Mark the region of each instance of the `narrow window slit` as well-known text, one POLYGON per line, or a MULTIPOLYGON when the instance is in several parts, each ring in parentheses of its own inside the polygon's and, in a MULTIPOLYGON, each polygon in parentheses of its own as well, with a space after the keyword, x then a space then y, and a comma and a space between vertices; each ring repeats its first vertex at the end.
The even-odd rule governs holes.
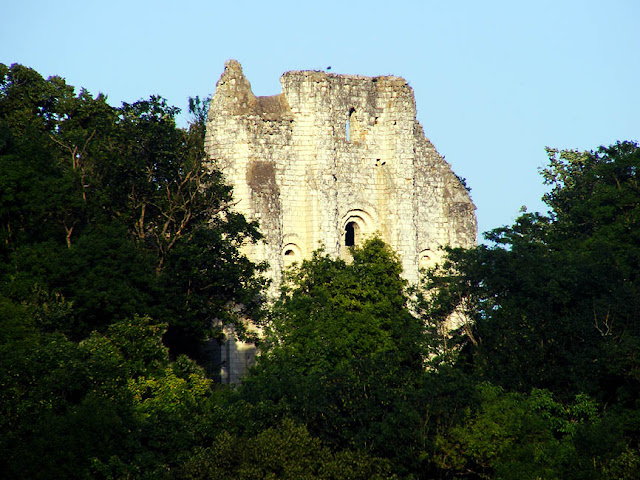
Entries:
POLYGON ((349 112, 348 118, 346 123, 345 130, 346 141, 350 143, 352 136, 353 120, 353 116, 355 113, 355 109, 351 108, 349 112))

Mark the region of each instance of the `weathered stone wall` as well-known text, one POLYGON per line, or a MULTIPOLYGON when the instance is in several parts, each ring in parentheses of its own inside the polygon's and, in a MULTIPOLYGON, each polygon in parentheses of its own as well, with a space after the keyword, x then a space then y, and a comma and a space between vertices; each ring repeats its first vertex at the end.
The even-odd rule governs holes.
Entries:
POLYGON ((419 267, 427 266, 435 260, 442 245, 471 247, 476 241, 475 208, 466 190, 424 134, 417 120, 413 91, 404 79, 392 76, 374 77, 338 75, 315 71, 291 71, 281 77, 282 93, 271 97, 255 97, 239 63, 232 60, 227 62, 211 103, 207 127, 206 148, 211 162, 223 171, 228 182, 233 185, 237 209, 260 223, 266 242, 250 247, 249 255, 256 261, 268 260, 275 286, 281 282, 283 267, 308 255, 323 244, 328 253, 348 258, 346 243, 359 242, 367 235, 377 232, 400 256, 407 280, 417 282, 419 267))
MULTIPOLYGON (((403 78, 389 76, 373 77, 337 75, 314 71, 291 71, 281 76, 282 94, 268 97, 255 97, 239 63, 232 60, 227 62, 212 99, 207 124, 206 147, 211 163, 221 170, 234 189, 236 208, 251 220, 258 220, 266 241, 249 247, 247 253, 254 261, 268 260, 275 294, 285 267, 306 257, 322 245, 329 254, 349 259, 348 244, 359 244, 367 235, 376 233, 400 255, 405 277, 411 282, 418 282, 419 268, 429 266, 438 260, 440 246, 447 245, 468 247, 475 244, 477 230, 474 206, 466 190, 427 138, 417 120, 414 93, 403 78)), ((222 382, 237 383, 253 360, 254 348, 236 341, 228 331, 228 341, 219 352, 222 382)))

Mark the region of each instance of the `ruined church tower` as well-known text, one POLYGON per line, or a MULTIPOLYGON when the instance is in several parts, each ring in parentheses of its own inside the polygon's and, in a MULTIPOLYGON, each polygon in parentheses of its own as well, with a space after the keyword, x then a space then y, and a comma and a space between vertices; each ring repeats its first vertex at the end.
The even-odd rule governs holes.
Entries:
POLYGON ((475 245, 477 227, 474 206, 467 191, 425 135, 417 120, 413 91, 403 78, 392 76, 370 77, 332 74, 318 71, 290 71, 281 76, 282 93, 274 96, 255 97, 238 61, 229 60, 218 82, 210 107, 207 123, 206 148, 210 161, 224 173, 227 182, 232 185, 236 208, 249 219, 259 221, 265 242, 249 247, 248 255, 255 261, 268 260, 275 285, 281 282, 283 270, 290 264, 308 257, 322 245, 330 255, 348 258, 348 246, 359 244, 368 235, 377 234, 399 254, 406 278, 411 282, 418 281, 419 269, 437 260, 439 246, 447 245, 469 247, 475 245))

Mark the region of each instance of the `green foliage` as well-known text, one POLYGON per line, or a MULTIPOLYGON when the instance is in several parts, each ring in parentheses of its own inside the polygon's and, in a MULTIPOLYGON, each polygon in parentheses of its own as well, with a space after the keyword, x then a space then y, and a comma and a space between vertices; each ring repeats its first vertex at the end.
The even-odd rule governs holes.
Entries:
POLYGON ((638 282, 640 191, 637 170, 640 166, 640 150, 637 144, 625 142, 591 152, 558 152, 550 149, 550 167, 542 172, 551 189, 545 200, 551 208, 549 216, 524 212, 512 226, 491 231, 487 236, 494 246, 479 246, 470 250, 450 250, 446 262, 426 276, 426 291, 419 304, 423 318, 439 326, 453 313, 464 320, 448 340, 448 352, 440 346, 438 365, 446 365, 469 379, 501 386, 487 389, 478 401, 468 403, 468 417, 455 419, 438 436, 440 467, 450 474, 472 471, 477 478, 634 478, 637 474, 636 454, 640 433, 636 410, 639 391, 637 352, 640 341, 640 293, 638 282), (608 405, 610 410, 598 416, 596 405, 608 405))
POLYGON ((272 329, 266 340, 271 343, 271 348, 264 356, 274 356, 291 348, 307 360, 298 364, 303 373, 337 368, 357 357, 386 354, 396 356, 408 364, 415 367, 421 363, 421 328, 407 310, 406 283, 400 276, 401 268, 399 261, 386 245, 379 238, 368 241, 362 248, 353 249, 353 262, 347 265, 341 260, 335 260, 317 251, 311 261, 305 261, 299 269, 292 274, 292 289, 285 292, 283 298, 274 308, 272 329))
POLYGON ((242 245, 260 238, 256 225, 248 223, 241 215, 230 212, 231 192, 218 171, 211 171, 205 163, 204 140, 205 102, 193 98, 191 105, 194 121, 187 129, 176 128, 175 115, 180 111, 156 96, 117 108, 110 107, 102 94, 94 98, 83 89, 78 93, 57 76, 46 80, 32 70, 19 65, 1 66, 0 80, 0 289, 6 296, 20 302, 33 303, 37 309, 42 298, 64 298, 70 309, 67 316, 38 323, 46 331, 57 331, 79 340, 95 329, 104 332, 111 323, 136 315, 150 315, 170 326, 166 340, 175 354, 196 352, 198 342, 211 335, 211 318, 239 324, 236 306, 241 305, 254 316, 260 312, 261 270, 238 251, 242 245))
POLYGON ((545 172, 545 178, 555 186, 546 198, 552 208, 551 217, 524 213, 513 226, 495 230, 487 236, 496 244, 492 247, 480 246, 469 251, 451 251, 450 261, 431 277, 429 287, 440 289, 432 296, 426 312, 442 318, 455 310, 462 311, 474 326, 461 333, 467 344, 463 351, 481 377, 509 388, 527 391, 532 387, 549 389, 565 399, 584 392, 604 400, 634 398, 638 391, 637 366, 634 353, 640 340, 638 316, 640 297, 637 280, 639 244, 636 225, 640 195, 635 172, 640 163, 640 151, 635 144, 623 143, 591 153, 566 153, 560 156, 552 152, 550 169, 545 172))
POLYGON ((270 402, 309 426, 310 432, 337 448, 361 449, 378 456, 402 459, 396 463, 410 469, 417 458, 415 451, 420 431, 420 399, 423 376, 423 329, 419 321, 408 311, 404 280, 400 278, 401 267, 397 258, 381 240, 373 239, 352 251, 353 262, 349 264, 329 257, 319 252, 292 272, 290 285, 274 308, 263 350, 256 367, 244 382, 241 394, 252 403, 270 402))
POLYGON ((205 165, 204 140, 206 101, 192 100, 193 123, 186 129, 176 128, 175 116, 179 111, 157 96, 117 108, 108 105, 104 96, 76 90, 59 77, 44 79, 36 72, 21 65, 0 66, 0 312, 2 324, 0 339, 0 400, 4 408, 0 423, 1 477, 14 478, 167 478, 196 445, 203 445, 219 434, 220 408, 213 404, 211 382, 192 361, 178 354, 197 352, 200 341, 212 334, 213 317, 232 323, 247 312, 260 313, 261 270, 238 251, 242 245, 260 238, 257 227, 230 210, 231 192, 218 172, 205 165))
POLYGON ((158 96, 113 108, 102 97, 76 90, 59 77, 45 79, 24 65, 0 66, 0 452, 0 477, 21 479, 90 478, 252 478, 631 479, 640 477, 640 317, 640 228, 639 147, 627 141, 590 152, 549 150, 550 164, 542 173, 551 191, 544 197, 551 210, 547 216, 524 212, 513 225, 488 233, 492 246, 449 250, 445 262, 427 273, 421 287, 409 288, 401 277, 401 262, 379 238, 352 250, 352 263, 330 258, 321 251, 289 272, 289 282, 263 319, 261 265, 252 264, 241 252, 242 245, 259 239, 258 226, 231 210, 232 194, 219 173, 205 165, 204 137, 208 100, 190 99, 191 124, 184 130, 175 125, 177 109, 158 96), (217 389, 193 360, 200 341, 215 334, 211 319, 236 324, 242 334, 241 316, 263 323, 262 356, 241 387, 217 389))
MULTIPOLYGON (((596 460, 581 456, 574 441, 580 427, 587 422, 599 422, 596 402, 583 396, 577 397, 575 403, 568 405, 555 402, 551 394, 544 390, 534 390, 529 394, 506 393, 501 388, 483 384, 478 387, 479 408, 469 411, 458 425, 438 437, 436 441, 437 449, 436 461, 443 468, 478 478, 492 478, 511 479, 594 478, 596 460)), ((604 458, 608 451, 599 453, 604 458)))
POLYGON ((0 426, 3 433, 0 443, 3 452, 2 469, 11 478, 89 478, 99 472, 106 477, 119 468, 135 476, 146 469, 158 473, 178 465, 194 445, 207 438, 203 431, 209 414, 210 382, 193 362, 183 357, 174 363, 170 361, 167 349, 161 344, 165 326, 152 324, 148 318, 136 318, 111 325, 106 335, 96 333, 79 343, 74 343, 57 334, 35 334, 28 341, 7 343, 0 348, 0 354, 5 361, 0 372, 2 403, 5 409, 0 426))
POLYGON ((289 420, 284 422, 276 428, 269 428, 253 437, 246 438, 233 436, 228 433, 224 433, 217 437, 211 447, 197 449, 195 453, 185 464, 180 478, 196 480, 213 478, 234 480, 253 479, 381 479, 393 478, 385 462, 348 451, 333 454, 317 439, 312 437, 304 427, 298 426, 289 420))

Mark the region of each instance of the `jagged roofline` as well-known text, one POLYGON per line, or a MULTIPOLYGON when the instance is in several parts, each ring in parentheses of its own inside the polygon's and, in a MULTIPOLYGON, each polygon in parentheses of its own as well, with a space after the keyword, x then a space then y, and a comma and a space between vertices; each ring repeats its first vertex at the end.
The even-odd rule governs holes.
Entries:
MULTIPOLYGON (((255 96, 252 91, 250 83, 244 74, 240 63, 235 60, 228 60, 225 64, 225 68, 221 76, 216 85, 216 91, 213 100, 222 99, 233 105, 232 114, 237 115, 257 115, 261 117, 265 120, 290 120, 292 115, 290 107, 283 93, 270 96, 255 96)), ((209 111, 213 111, 214 108, 213 101, 209 111)))
MULTIPOLYGON (((240 62, 234 59, 230 59, 225 62, 225 68, 217 83, 214 98, 221 96, 225 102, 231 101, 234 105, 230 112, 235 115, 256 115, 265 120, 275 121, 292 120, 293 116, 289 103, 284 92, 269 96, 256 96, 252 91, 251 84, 244 74, 240 62)), ((385 82, 407 89, 415 109, 415 96, 412 88, 403 77, 390 75, 373 77, 358 75, 349 75, 330 73, 318 70, 290 70, 281 75, 281 83, 289 77, 305 77, 312 81, 341 80, 350 80, 370 82, 385 82)), ((433 150, 443 163, 447 165, 453 174, 450 164, 438 153, 435 147, 426 135, 422 126, 414 115, 415 126, 418 130, 418 136, 424 140, 429 148, 433 150)), ((477 209, 462 185, 460 186, 460 194, 467 197, 474 210, 477 209)), ((209 112, 211 113, 214 109, 213 101, 209 112)))
MULTIPOLYGON (((406 86, 411 89, 407 81, 402 77, 391 75, 370 76, 343 74, 332 73, 319 70, 291 70, 283 73, 281 77, 296 76, 308 77, 316 79, 343 79, 371 81, 374 82, 382 80, 401 84, 406 86)), ((243 86, 252 92, 251 85, 244 73, 240 62, 234 59, 230 59, 225 62, 225 68, 221 76, 216 85, 217 89, 229 79, 228 77, 243 80, 243 86)), ((255 98, 265 98, 274 97, 280 94, 270 95, 272 96, 258 97, 255 98)))
POLYGON ((387 84, 405 90, 413 105, 414 113, 414 119, 417 125, 415 96, 411 87, 404 78, 392 75, 378 76, 348 75, 332 73, 316 70, 293 70, 283 73, 280 80, 283 87, 281 93, 268 96, 256 96, 253 92, 249 81, 243 71, 240 62, 234 59, 226 60, 224 70, 216 84, 216 89, 210 109, 210 114, 214 111, 216 102, 220 101, 232 107, 228 111, 233 115, 259 115, 263 120, 276 121, 288 121, 293 119, 290 105, 286 95, 286 85, 299 79, 320 84, 326 82, 356 83, 387 84))

